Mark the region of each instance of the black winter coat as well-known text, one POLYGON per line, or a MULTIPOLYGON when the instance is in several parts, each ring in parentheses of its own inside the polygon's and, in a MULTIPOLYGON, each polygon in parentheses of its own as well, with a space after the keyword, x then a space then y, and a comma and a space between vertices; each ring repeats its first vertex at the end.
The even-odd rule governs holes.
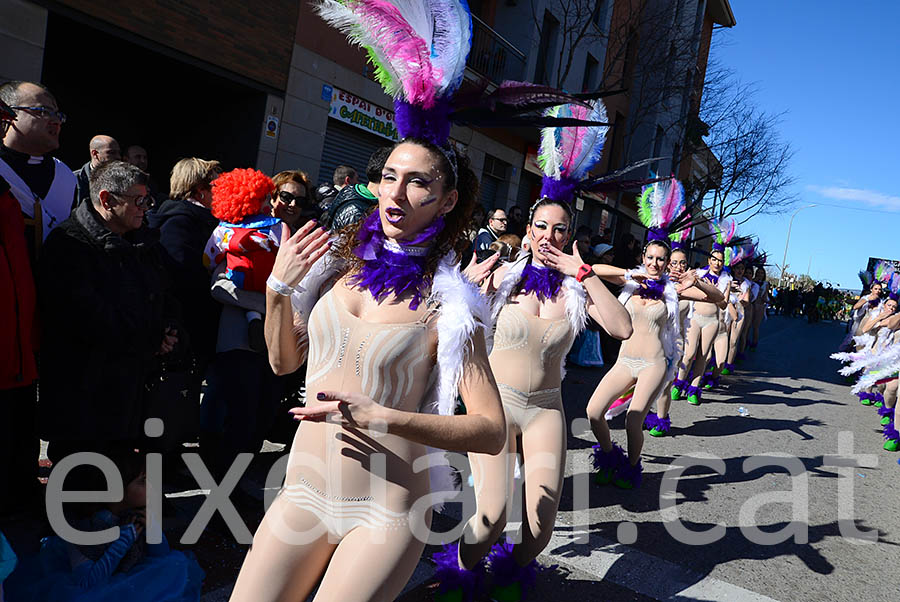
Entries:
POLYGON ((42 437, 50 440, 59 439, 105 441, 136 439, 142 435, 145 377, 156 366, 157 356, 167 326, 178 327, 178 304, 168 294, 169 280, 162 266, 161 250, 153 232, 145 227, 122 236, 112 233, 103 225, 91 203, 80 203, 69 218, 51 232, 44 244, 38 270, 38 297, 42 318, 39 411, 42 437))
POLYGON ((187 201, 171 199, 163 202, 161 206, 148 214, 148 223, 151 228, 158 230, 166 268, 174 285, 173 292, 180 303, 184 319, 183 323, 190 335, 192 349, 203 364, 214 356, 221 305, 213 299, 210 293, 210 273, 203 261, 206 244, 218 222, 208 209, 187 201))

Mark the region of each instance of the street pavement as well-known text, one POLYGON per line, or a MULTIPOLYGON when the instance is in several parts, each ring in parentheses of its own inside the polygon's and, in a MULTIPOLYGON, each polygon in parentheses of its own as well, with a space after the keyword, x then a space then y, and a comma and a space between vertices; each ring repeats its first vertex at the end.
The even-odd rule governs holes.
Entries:
MULTIPOLYGON (((681 400, 672 404, 672 435, 656 439, 647 436, 643 453, 644 481, 640 490, 626 491, 590 484, 589 450, 594 440, 583 418, 586 403, 603 370, 570 368, 563 390, 570 430, 564 491, 552 541, 538 560, 555 568, 540 576, 534 600, 723 600, 860 601, 896 599, 900 592, 896 569, 900 564, 900 514, 896 511, 898 466, 897 455, 884 451, 875 409, 861 406, 837 374, 838 364, 828 357, 844 336, 841 324, 808 324, 802 318, 773 317, 763 324, 761 346, 718 391, 704 395, 704 404, 694 407, 681 400), (678 525, 692 531, 705 531, 720 525, 708 544, 695 545, 675 530, 678 525), (661 487, 668 484, 671 493, 660 497, 661 487), (793 526, 791 537, 776 533, 793 526), (762 544, 766 536, 781 542, 762 544), (707 461, 707 466, 696 465, 698 457, 707 461), (681 464, 687 466, 676 479, 681 464)), ((207 532, 195 551, 208 573, 205 601, 226 600, 246 547, 207 532)), ((434 586, 427 554, 437 549, 429 546, 401 601, 429 600, 434 586)), ((267 466, 284 451, 271 445, 250 470, 248 493, 258 499, 267 466)), ((450 530, 462 519, 458 505, 451 504, 434 521, 440 530, 450 530)), ((203 499, 189 491, 171 500, 186 514, 203 499)), ((625 446, 623 416, 612 421, 614 440, 625 446)))

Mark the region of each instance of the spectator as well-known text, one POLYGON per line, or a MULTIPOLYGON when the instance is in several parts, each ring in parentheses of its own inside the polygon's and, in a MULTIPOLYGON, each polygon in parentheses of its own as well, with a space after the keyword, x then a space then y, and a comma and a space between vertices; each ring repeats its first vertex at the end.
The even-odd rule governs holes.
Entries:
MULTIPOLYGON (((148 153, 144 147, 137 145, 132 145, 127 147, 123 156, 123 160, 137 167, 149 175, 149 158, 148 153)), ((156 204, 161 203, 166 200, 165 196, 161 194, 157 185, 152 176, 149 176, 148 192, 153 198, 156 204)))
POLYGON ((599 243, 593 246, 592 253, 596 259, 596 263, 611 265, 613 264, 613 246, 606 243, 599 243))
POLYGON ((93 169, 105 163, 113 160, 117 161, 121 160, 121 155, 120 148, 117 141, 112 137, 105 135, 97 135, 92 138, 89 144, 90 160, 79 169, 75 173, 78 183, 78 197, 75 204, 88 200, 90 197, 90 176, 93 169))
POLYGON ((154 232, 143 226, 144 213, 150 201, 146 189, 147 175, 128 163, 112 161, 91 170, 91 202, 80 204, 69 218, 53 231, 45 243, 38 273, 38 298, 42 317, 41 367, 44 377, 40 393, 40 419, 44 437, 50 442, 48 453, 54 462, 75 451, 92 451, 109 454, 122 449, 133 449, 143 433, 145 379, 157 355, 166 356, 179 350, 176 303, 167 293, 168 279, 163 266, 162 251, 154 232))
POLYGON ((182 307, 185 329, 191 341, 191 349, 197 361, 198 375, 201 380, 214 354, 220 308, 210 295, 208 268, 205 264, 205 246, 218 222, 210 210, 212 199, 211 184, 221 171, 219 162, 187 157, 177 162, 172 170, 170 180, 170 199, 164 201, 158 209, 148 213, 148 225, 159 232, 166 268, 173 283, 173 292, 182 307))
POLYGON ((26 217, 26 239, 31 259, 35 260, 37 249, 53 228, 69 217, 76 191, 77 179, 67 165, 48 155, 59 147, 59 133, 67 117, 58 110, 58 104, 48 89, 39 83, 13 81, 0 85, 0 100, 13 108, 17 118, 4 133, 0 147, 0 176, 6 180, 26 217))
POLYGON ((476 253, 489 247, 491 243, 498 239, 498 237, 506 232, 508 220, 505 210, 501 209, 494 209, 488 213, 488 218, 487 225, 479 230, 474 243, 474 249, 476 253))
POLYGON ((24 221, 19 203, 11 193, 5 180, 0 176, 0 283, 0 357, 0 466, 0 514, 11 514, 34 506, 38 502, 37 459, 40 447, 36 429, 36 390, 37 368, 34 351, 36 328, 36 309, 35 286, 24 233, 24 221))
POLYGON ((636 253, 640 253, 640 246, 635 238, 632 234, 625 232, 619 239, 618 244, 615 246, 613 264, 618 267, 629 269, 636 267, 640 262, 636 257, 636 253))
POLYGON ((339 191, 348 186, 355 186, 358 182, 358 175, 355 169, 347 165, 340 165, 335 170, 333 176, 333 186, 339 191))
POLYGON ((331 183, 325 183, 318 186, 315 191, 314 195, 320 215, 328 211, 339 191, 331 183))
POLYGON ((521 238, 525 236, 526 225, 525 221, 524 213, 521 207, 517 205, 510 208, 508 225, 506 232, 513 234, 521 238))
POLYGON ((370 156, 366 171, 368 182, 366 186, 359 184, 347 185, 341 189, 328 211, 323 218, 323 227, 334 232, 346 226, 361 221, 377 203, 378 189, 386 161, 393 147, 381 147, 370 156))
POLYGON ((472 215, 469 228, 467 229, 466 236, 473 244, 485 221, 486 213, 482 205, 478 204, 474 209, 472 215))
POLYGON ((311 195, 311 183, 307 173, 300 171, 283 171, 274 176, 275 193, 271 202, 272 209, 270 214, 280 219, 290 228, 291 233, 295 233, 301 226, 310 220, 318 218, 319 212, 315 201, 311 195))
MULTIPOLYGON (((84 532, 96 532, 114 528, 119 537, 111 542, 89 545, 67 541, 55 534, 45 540, 38 555, 22 559, 20 566, 8 581, 10 598, 14 600, 52 600, 60 602, 120 600, 124 595, 129 602, 152 602, 162 600, 193 602, 200 599, 204 573, 192 554, 171 550, 165 535, 159 543, 150 544, 145 533, 159 518, 146 514, 147 488, 142 459, 133 452, 111 457, 124 486, 123 497, 119 502, 66 504, 72 526, 84 532)), ((104 475, 92 467, 77 467, 69 477, 79 472, 85 475, 78 487, 85 491, 103 491, 108 487, 104 475)))

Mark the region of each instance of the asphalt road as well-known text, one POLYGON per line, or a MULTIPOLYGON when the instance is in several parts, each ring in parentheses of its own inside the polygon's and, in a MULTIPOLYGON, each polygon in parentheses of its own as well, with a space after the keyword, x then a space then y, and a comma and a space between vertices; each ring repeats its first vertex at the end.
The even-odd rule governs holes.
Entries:
MULTIPOLYGON (((563 393, 571 429, 564 493, 553 539, 539 560, 557 568, 541 576, 534 600, 761 600, 860 601, 897 599, 900 589, 896 568, 900 565, 900 515, 897 511, 897 455, 884 451, 875 409, 861 406, 835 372, 839 365, 827 357, 844 336, 840 324, 807 324, 805 320, 776 317, 765 322, 760 346, 720 390, 707 395, 699 408, 677 401, 672 408, 673 434, 658 440, 647 436, 644 451, 644 482, 640 490, 626 491, 589 484, 588 450, 594 441, 583 420, 585 404, 603 371, 570 368, 563 393), (701 544, 675 531, 678 525, 689 531, 719 530, 701 544)), ((195 550, 209 575, 204 600, 225 600, 244 549, 207 533, 195 550)), ((423 560, 401 599, 405 602, 431 599, 430 562, 423 560)), ((444 530, 460 521, 459 511, 451 507, 434 521, 444 530)), ((258 461, 257 475, 280 453, 272 449, 258 461)), ((613 421, 614 438, 624 445, 623 418, 613 421)), ((176 498, 183 507, 194 497, 176 498)))

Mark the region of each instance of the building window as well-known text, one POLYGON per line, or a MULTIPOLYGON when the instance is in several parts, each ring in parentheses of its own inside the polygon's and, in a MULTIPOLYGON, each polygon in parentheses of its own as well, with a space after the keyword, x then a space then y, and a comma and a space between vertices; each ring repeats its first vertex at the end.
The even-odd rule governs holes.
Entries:
POLYGON ((599 69, 599 62, 588 52, 586 59, 584 74, 583 79, 582 91, 585 92, 593 91, 597 78, 597 73, 599 69))
POLYGON ((552 57, 555 53, 556 43, 559 32, 559 22, 549 11, 545 11, 541 29, 541 33, 535 75, 535 79, 536 83, 545 84, 549 84, 553 65, 552 57))
POLYGON ((499 208, 505 208, 508 194, 508 177, 510 165, 502 160, 487 154, 485 154, 481 184, 481 199, 483 206, 488 209, 499 208))

